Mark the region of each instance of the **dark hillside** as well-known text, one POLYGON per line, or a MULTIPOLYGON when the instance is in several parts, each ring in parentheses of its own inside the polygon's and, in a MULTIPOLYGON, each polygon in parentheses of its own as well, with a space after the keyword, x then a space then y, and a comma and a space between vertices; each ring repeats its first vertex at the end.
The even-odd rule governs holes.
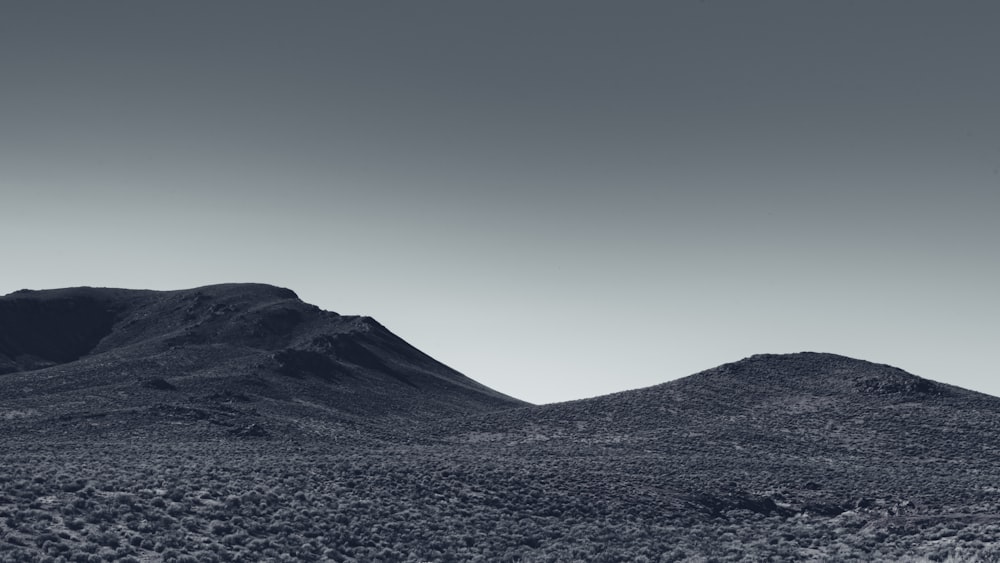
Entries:
POLYGON ((112 331, 117 314, 112 301, 99 292, 86 289, 49 292, 37 292, 23 291, 0 299, 0 373, 36 369, 73 361, 88 353, 112 331))
POLYGON ((485 387, 426 356, 369 317, 339 315, 302 302, 291 290, 258 284, 229 284, 168 292, 88 288, 44 291, 22 291, 0 298, 0 404, 7 425, 21 432, 46 435, 101 434, 157 435, 163 433, 192 437, 246 433, 298 439, 333 439, 362 432, 378 435, 405 432, 413 420, 519 406, 525 404, 485 387))

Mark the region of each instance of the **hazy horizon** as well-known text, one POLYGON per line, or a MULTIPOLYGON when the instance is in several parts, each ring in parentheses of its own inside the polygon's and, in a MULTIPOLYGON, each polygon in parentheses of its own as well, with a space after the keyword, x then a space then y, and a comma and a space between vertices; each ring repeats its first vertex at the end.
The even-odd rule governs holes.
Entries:
POLYGON ((9 2, 0 5, 0 203, 4 264, 0 292, 84 285, 152 289, 182 289, 215 283, 260 282, 288 287, 308 302, 339 313, 369 315, 438 360, 501 392, 535 403, 571 400, 662 383, 757 353, 828 352, 894 365, 917 375, 1000 396, 1000 377, 994 361, 999 319, 1000 149, 999 5, 986 1, 795 2, 790 1, 568 2, 175 2, 151 4, 98 0, 9 2))

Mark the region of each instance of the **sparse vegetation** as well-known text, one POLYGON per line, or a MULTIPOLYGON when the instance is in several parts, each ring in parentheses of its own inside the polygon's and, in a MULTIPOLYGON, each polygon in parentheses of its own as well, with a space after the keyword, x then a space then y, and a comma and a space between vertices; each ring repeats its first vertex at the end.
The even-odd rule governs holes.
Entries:
POLYGON ((528 442, 503 448, 451 444, 365 447, 319 444, 247 443, 232 441, 159 444, 25 445, 2 456, 0 561, 62 560, 229 561, 288 558, 303 561, 681 561, 695 555, 710 555, 719 560, 800 559, 808 557, 839 560, 914 557, 943 561, 975 553, 977 558, 1000 557, 996 494, 980 495, 977 508, 951 501, 947 487, 938 492, 931 482, 920 498, 902 499, 903 482, 891 487, 868 471, 829 473, 822 492, 805 489, 769 493, 755 489, 766 483, 773 489, 800 478, 795 468, 777 475, 767 459, 730 456, 714 451, 649 454, 592 444, 528 442), (846 492, 860 498, 835 516, 811 510, 809 494, 834 495, 846 492), (746 479, 733 490, 733 477, 758 472, 767 476, 746 479), (783 499, 776 505, 761 498, 783 499))

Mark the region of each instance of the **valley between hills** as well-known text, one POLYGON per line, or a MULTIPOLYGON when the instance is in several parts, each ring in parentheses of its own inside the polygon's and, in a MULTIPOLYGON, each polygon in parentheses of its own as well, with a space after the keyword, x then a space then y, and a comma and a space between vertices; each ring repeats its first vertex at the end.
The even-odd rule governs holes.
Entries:
POLYGON ((0 298, 0 561, 96 562, 101 561, 490 561, 747 561, 820 560, 987 561, 1000 559, 1000 399, 919 377, 894 367, 826 353, 761 354, 648 388, 577 401, 535 406, 497 392, 423 354, 372 318, 340 315, 302 302, 291 290, 258 284, 226 284, 178 291, 83 288, 17 292, 0 298))

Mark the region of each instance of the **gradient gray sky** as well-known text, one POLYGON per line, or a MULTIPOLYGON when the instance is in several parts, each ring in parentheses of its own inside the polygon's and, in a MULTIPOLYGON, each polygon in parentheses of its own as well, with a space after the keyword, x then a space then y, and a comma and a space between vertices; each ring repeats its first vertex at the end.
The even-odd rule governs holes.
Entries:
POLYGON ((344 314, 369 314, 424 351, 493 388, 532 402, 568 400, 656 384, 756 353, 820 350, 891 364, 926 377, 1000 395, 998 364, 1000 201, 1000 4, 989 0, 554 2, 100 1, 25 0, 0 2, 0 291, 82 285, 174 289, 231 281, 259 281, 290 287, 305 300, 344 314))

